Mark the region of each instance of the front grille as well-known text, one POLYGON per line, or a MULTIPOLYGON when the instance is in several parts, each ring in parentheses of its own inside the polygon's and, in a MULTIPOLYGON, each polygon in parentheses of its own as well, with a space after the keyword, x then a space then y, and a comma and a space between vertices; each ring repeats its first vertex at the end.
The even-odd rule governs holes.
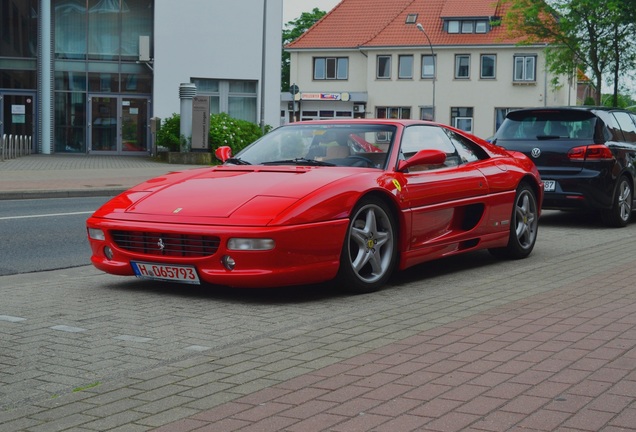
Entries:
POLYGON ((187 234, 163 233, 135 231, 113 231, 111 233, 116 245, 120 248, 134 253, 155 256, 192 257, 199 257, 212 256, 217 250, 220 242, 219 237, 187 234))

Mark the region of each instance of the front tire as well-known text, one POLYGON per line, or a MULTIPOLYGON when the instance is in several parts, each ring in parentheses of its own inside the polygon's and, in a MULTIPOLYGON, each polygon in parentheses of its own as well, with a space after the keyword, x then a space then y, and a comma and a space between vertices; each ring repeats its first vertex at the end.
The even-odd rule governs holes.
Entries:
POLYGON ((352 213, 344 241, 340 261, 340 267, 337 279, 342 288, 348 291, 356 293, 366 293, 378 290, 387 282, 397 262, 397 232, 395 219, 391 210, 382 200, 375 198, 366 198, 356 205, 352 213))
POLYGON ((535 193, 531 186, 525 183, 521 183, 518 187, 515 198, 513 210, 510 222, 510 229, 509 240, 507 246, 503 248, 490 249, 491 254, 499 258, 514 259, 521 259, 527 257, 533 249, 537 239, 539 214, 537 201, 535 193))
POLYGON ((619 180, 616 190, 614 194, 612 208, 602 211, 601 214, 602 219, 605 224, 611 227, 625 227, 629 222, 631 216, 633 195, 633 187, 631 181, 623 175, 619 180))

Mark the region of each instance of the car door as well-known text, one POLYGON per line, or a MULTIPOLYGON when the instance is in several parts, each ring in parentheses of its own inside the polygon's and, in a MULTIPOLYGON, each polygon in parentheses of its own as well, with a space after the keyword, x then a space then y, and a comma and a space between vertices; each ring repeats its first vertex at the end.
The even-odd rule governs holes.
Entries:
POLYGON ((445 164, 436 166, 418 166, 410 168, 404 175, 403 199, 411 214, 411 236, 409 244, 410 249, 420 248, 436 242, 444 243, 461 241, 482 217, 486 209, 484 201, 489 192, 488 181, 478 167, 487 162, 476 157, 472 159, 460 154, 444 128, 433 125, 415 125, 405 129, 401 145, 401 153, 406 160, 418 151, 424 149, 437 149, 445 152, 447 156, 445 164))

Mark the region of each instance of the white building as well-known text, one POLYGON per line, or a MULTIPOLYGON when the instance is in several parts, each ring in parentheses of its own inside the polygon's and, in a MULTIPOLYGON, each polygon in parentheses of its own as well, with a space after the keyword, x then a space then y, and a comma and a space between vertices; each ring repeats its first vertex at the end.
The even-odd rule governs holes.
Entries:
POLYGON ((551 85, 552 77, 545 70, 544 45, 521 46, 508 36, 501 22, 505 2, 494 0, 344 0, 309 30, 285 48, 291 53, 290 81, 299 87, 295 106, 290 105, 292 94, 282 93, 281 111, 285 121, 291 121, 295 112, 297 119, 364 117, 388 117, 433 119, 485 137, 491 137, 509 109, 533 106, 571 105, 576 103, 576 81, 561 76, 562 86, 558 89, 551 85))
POLYGON ((33 136, 33 151, 47 154, 59 152, 102 154, 147 154, 150 150, 150 118, 164 118, 180 111, 180 84, 185 83, 196 84, 196 94, 210 96, 211 113, 226 112, 234 117, 275 126, 280 122, 279 98, 280 86, 282 0, 243 0, 236 2, 216 0, 2 0, 0 16, 0 133, 33 136))

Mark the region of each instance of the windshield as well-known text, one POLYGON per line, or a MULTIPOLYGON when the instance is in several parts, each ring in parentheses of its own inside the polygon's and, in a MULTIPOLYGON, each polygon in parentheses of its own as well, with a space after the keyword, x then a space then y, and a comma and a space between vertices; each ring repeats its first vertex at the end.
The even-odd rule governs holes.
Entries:
POLYGON ((340 123, 331 123, 311 124, 295 123, 277 128, 243 150, 227 162, 236 164, 269 165, 306 165, 363 167, 384 169, 389 149, 394 138, 396 127, 392 125, 358 123, 354 124, 340 123))
POLYGON ((529 111, 511 112, 495 135, 497 140, 519 139, 524 140, 534 140, 568 138, 592 139, 594 135, 596 117, 588 112, 575 110, 569 111, 547 110, 529 111))

